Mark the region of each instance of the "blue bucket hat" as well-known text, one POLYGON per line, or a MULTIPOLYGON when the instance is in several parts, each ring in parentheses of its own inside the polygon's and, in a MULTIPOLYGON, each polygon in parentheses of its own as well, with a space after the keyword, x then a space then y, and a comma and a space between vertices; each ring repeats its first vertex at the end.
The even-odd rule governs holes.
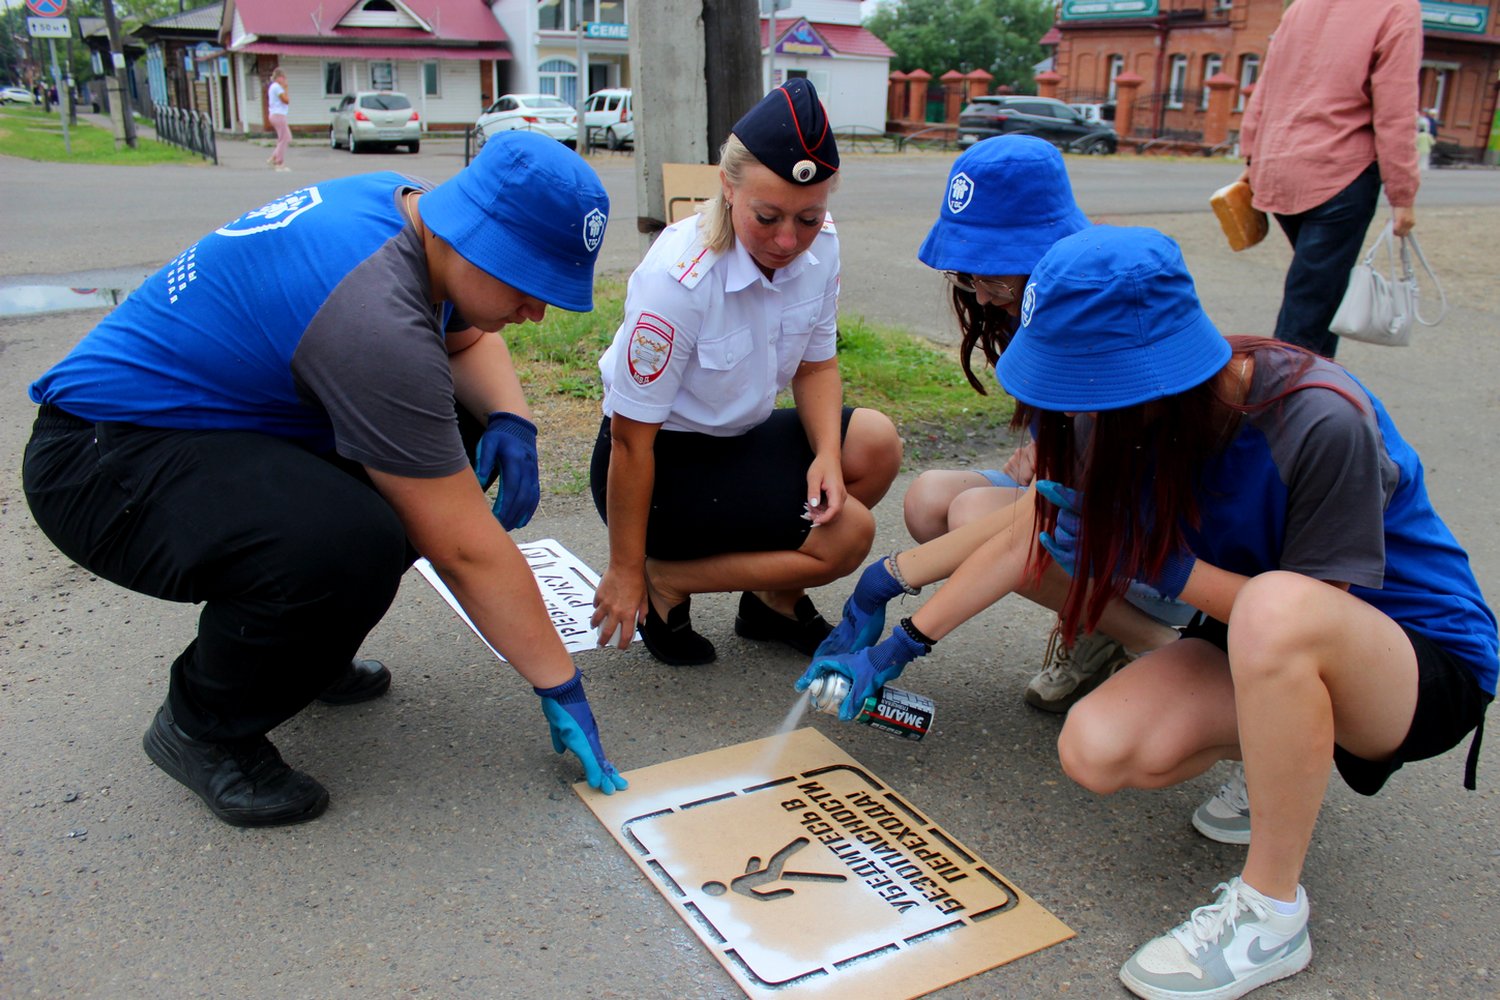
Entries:
POLYGON ((1206 382, 1228 363, 1232 349, 1200 306, 1193 282, 1175 242, 1156 230, 1140 227, 1094 226, 1058 242, 1038 263, 1022 297, 1020 328, 996 366, 996 374, 1008 393, 1025 403, 1051 411, 1080 412, 1120 409, 1182 392, 1206 382))
POLYGON ((1028 275, 1054 243, 1091 225, 1077 206, 1060 152, 1048 142, 1030 135, 1002 135, 980 141, 957 158, 951 170, 940 214, 918 252, 919 259, 932 268, 984 275, 1028 275))
POLYGON ((418 211, 425 225, 471 263, 499 281, 548 304, 578 312, 592 311, 593 271, 608 220, 609 200, 595 171, 573 152, 551 137, 522 131, 507 131, 492 137, 472 162, 457 175, 420 197, 418 211))

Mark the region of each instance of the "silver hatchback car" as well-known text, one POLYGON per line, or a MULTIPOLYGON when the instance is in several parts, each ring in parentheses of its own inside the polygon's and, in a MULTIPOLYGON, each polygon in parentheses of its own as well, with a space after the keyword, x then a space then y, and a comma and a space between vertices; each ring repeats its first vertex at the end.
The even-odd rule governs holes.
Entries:
POLYGON ((346 95, 330 110, 333 114, 329 136, 330 146, 336 149, 346 145, 352 154, 380 146, 391 147, 404 144, 412 154, 420 150, 421 124, 419 115, 406 94, 390 91, 361 91, 346 95))

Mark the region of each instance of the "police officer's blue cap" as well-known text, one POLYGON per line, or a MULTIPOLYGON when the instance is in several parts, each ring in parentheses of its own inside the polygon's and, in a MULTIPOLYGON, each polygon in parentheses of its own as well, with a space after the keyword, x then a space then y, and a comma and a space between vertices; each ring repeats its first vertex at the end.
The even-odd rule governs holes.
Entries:
POLYGON ((609 199, 595 171, 572 151, 551 137, 522 131, 506 131, 489 139, 475 160, 454 177, 420 197, 418 211, 427 228, 450 245, 468 261, 499 281, 548 304, 578 312, 592 311, 593 272, 608 219, 609 199))
POLYGON ((1056 241, 1084 229, 1091 223, 1076 205, 1062 156, 1053 145, 1032 135, 1004 135, 982 140, 960 155, 952 165, 939 216, 918 252, 919 260, 936 269, 982 275, 1028 275, 1056 241))
POLYGON ((1038 263, 1022 296, 1019 329, 999 359, 995 372, 1008 394, 1033 406, 1062 413, 1120 409, 1181 393, 1208 381, 1230 361, 1231 348, 1202 308, 1177 243, 1158 231, 1142 227, 1093 226, 1057 242, 1038 263))
POLYGON ((839 169, 839 155, 827 114, 812 84, 804 78, 795 78, 769 92, 736 123, 731 131, 756 159, 779 176, 795 184, 804 185, 829 180, 839 169))

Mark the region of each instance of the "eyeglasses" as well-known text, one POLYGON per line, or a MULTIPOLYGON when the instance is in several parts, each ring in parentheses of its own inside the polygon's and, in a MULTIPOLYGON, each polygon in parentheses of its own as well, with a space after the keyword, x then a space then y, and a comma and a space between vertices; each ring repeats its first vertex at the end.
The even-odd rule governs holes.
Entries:
POLYGON ((982 291, 994 304, 1004 305, 1016 300, 1016 292, 1009 284, 996 278, 976 277, 968 273, 952 271, 942 271, 943 275, 949 283, 959 290, 973 294, 982 291))

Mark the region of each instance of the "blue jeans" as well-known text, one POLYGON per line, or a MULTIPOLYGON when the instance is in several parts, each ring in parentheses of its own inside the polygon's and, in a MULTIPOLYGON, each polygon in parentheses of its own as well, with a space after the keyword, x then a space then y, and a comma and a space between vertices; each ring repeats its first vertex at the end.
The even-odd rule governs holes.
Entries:
POLYGON ((1344 189, 1321 205, 1296 215, 1275 215, 1295 253, 1286 277, 1283 298, 1275 330, 1276 339, 1301 346, 1331 359, 1335 353, 1339 338, 1327 329, 1346 291, 1351 268, 1357 263, 1369 225, 1376 211, 1381 184, 1378 164, 1373 162, 1344 189))

